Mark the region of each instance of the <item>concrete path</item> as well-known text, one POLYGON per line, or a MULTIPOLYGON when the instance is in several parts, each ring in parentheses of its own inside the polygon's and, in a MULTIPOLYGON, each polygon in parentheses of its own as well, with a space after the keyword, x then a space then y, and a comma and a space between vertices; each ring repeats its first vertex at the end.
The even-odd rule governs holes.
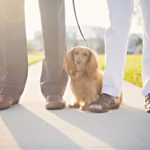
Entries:
MULTIPOLYGON (((86 112, 81 111, 77 109, 71 109, 67 108, 62 110, 53 111, 49 111, 45 110, 45 100, 41 94, 40 89, 39 83, 40 77, 41 63, 39 63, 30 67, 29 68, 29 72, 28 79, 24 93, 22 96, 20 104, 12 107, 8 110, 0 111, 0 150, 104 150, 150 150, 150 114, 144 112, 143 103, 144 99, 141 95, 141 88, 139 88, 126 82, 123 83, 123 94, 124 102, 120 109, 112 111, 102 114, 97 114, 86 112)), ((67 100, 71 100, 73 96, 72 96, 68 87, 65 93, 64 98, 67 100)))

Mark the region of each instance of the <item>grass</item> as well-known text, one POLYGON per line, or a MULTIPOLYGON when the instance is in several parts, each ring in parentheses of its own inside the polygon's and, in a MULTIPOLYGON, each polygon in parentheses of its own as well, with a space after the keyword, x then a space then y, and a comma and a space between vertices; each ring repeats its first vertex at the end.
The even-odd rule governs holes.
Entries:
POLYGON ((30 65, 35 63, 41 60, 42 60, 43 56, 43 52, 37 51, 32 51, 34 52, 29 52, 28 57, 28 64, 30 65))
MULTIPOLYGON (((129 54, 126 56, 126 60, 124 70, 124 79, 138 86, 142 87, 142 74, 141 76, 142 69, 141 64, 142 56, 139 54, 129 54)), ((103 70, 105 69, 105 65, 104 61, 105 63, 104 55, 99 55, 100 68, 103 70)))
MULTIPOLYGON (((141 61, 142 57, 139 53, 138 55, 136 54, 128 54, 126 57, 126 61, 124 69, 124 79, 138 86, 142 87, 142 79, 141 70, 142 72, 141 65, 141 61)), ((39 51, 33 51, 28 54, 28 63, 29 65, 33 64, 37 62, 43 58, 43 53, 39 51)), ((98 59, 99 59, 100 67, 103 71, 105 68, 105 60, 104 55, 99 55, 98 59)))

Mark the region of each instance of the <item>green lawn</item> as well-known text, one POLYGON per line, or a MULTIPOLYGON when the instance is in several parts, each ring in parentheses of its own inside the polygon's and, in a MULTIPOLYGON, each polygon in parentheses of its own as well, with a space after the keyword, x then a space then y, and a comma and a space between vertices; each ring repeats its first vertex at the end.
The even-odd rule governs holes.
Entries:
MULTIPOLYGON (((124 79, 128 81, 141 87, 142 86, 142 82, 141 71, 142 71, 141 66, 142 55, 138 54, 128 54, 126 57, 126 61, 124 71, 124 79)), ((99 60, 101 69, 104 70, 105 66, 104 61, 105 61, 104 59, 104 55, 99 55, 99 60)))
MULTIPOLYGON (((141 62, 142 56, 140 54, 138 55, 133 54, 129 55, 129 53, 126 57, 126 60, 124 72, 124 79, 128 81, 141 87, 142 86, 141 69, 141 62)), ((28 63, 29 65, 37 62, 43 58, 43 52, 35 51, 36 52, 32 52, 28 54, 28 63)), ((105 64, 104 55, 99 55, 98 57, 99 59, 100 67, 103 71, 105 67, 105 64)))
POLYGON ((37 51, 32 51, 34 52, 30 52, 28 55, 28 64, 30 65, 35 63, 41 60, 42 60, 43 56, 43 52, 37 51))

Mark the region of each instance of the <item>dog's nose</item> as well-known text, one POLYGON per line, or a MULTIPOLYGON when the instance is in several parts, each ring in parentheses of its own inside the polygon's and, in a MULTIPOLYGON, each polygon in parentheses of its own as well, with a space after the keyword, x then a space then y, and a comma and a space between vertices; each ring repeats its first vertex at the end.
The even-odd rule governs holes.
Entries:
POLYGON ((79 60, 78 59, 76 63, 79 64, 82 62, 79 60))

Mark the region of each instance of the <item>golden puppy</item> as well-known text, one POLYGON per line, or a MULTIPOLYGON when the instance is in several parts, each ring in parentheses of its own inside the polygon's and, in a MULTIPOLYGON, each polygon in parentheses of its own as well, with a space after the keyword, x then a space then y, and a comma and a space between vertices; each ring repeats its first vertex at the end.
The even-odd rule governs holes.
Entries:
POLYGON ((74 93, 76 100, 74 107, 81 107, 85 109, 87 108, 89 104, 90 104, 98 99, 101 93, 102 82, 103 76, 99 71, 98 69, 99 67, 97 58, 96 54, 92 49, 85 47, 77 46, 79 47, 75 47, 68 51, 64 61, 64 67, 71 79, 71 88, 73 93, 74 93))

